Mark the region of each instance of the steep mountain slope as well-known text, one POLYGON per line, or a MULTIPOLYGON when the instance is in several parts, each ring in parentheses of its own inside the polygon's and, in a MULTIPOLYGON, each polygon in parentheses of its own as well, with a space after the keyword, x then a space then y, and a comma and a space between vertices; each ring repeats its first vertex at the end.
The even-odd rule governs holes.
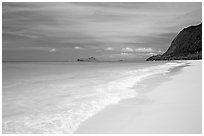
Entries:
POLYGON ((192 26, 185 28, 175 37, 167 51, 164 54, 160 55, 153 56, 147 59, 147 61, 158 60, 175 60, 190 59, 188 60, 197 59, 202 59, 202 23, 196 26, 192 26))

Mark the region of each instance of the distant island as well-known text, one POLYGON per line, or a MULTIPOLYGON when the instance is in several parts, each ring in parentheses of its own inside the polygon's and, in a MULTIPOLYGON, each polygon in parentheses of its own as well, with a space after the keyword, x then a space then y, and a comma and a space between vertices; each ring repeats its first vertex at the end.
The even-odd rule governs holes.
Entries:
POLYGON ((91 57, 89 58, 84 58, 86 59, 82 58, 76 60, 78 61, 87 62, 98 62, 100 60, 95 59, 97 58, 91 57))
POLYGON ((201 24, 194 26, 192 26, 185 28, 175 37, 167 51, 163 54, 161 55, 157 55, 149 57, 146 61, 150 61, 165 60, 197 60, 202 59, 202 22, 201 24))
POLYGON ((98 59, 94 57, 90 57, 88 58, 81 58, 77 59, 77 62, 128 62, 124 60, 123 59, 111 61, 103 60, 98 60, 98 59))

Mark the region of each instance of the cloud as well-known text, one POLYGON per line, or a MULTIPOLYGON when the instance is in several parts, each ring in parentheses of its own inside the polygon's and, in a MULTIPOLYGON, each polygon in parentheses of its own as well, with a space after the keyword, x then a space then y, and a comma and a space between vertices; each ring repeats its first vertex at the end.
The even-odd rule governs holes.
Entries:
POLYGON ((135 51, 138 55, 143 56, 151 56, 159 54, 162 54, 162 51, 157 49, 147 48, 136 48, 135 51))
POLYGON ((151 48, 133 48, 125 47, 127 48, 122 48, 121 51, 125 53, 130 52, 144 53, 156 52, 161 53, 161 50, 157 50, 159 49, 155 50, 151 48))
POLYGON ((115 49, 112 47, 108 47, 104 49, 108 51, 113 51, 115 49))
POLYGON ((122 48, 121 51, 124 52, 134 52, 134 49, 127 47, 126 48, 122 48))
POLYGON ((144 55, 150 56, 157 55, 157 53, 155 53, 151 52, 144 55))
POLYGON ((125 56, 129 56, 129 54, 127 53, 121 53, 121 55, 125 56))
MULTIPOLYGON (((156 53, 160 50, 164 51, 168 48, 172 40, 181 29, 190 25, 195 25, 202 22, 202 2, 180 3, 169 2, 167 3, 153 2, 142 3, 144 2, 108 3, 82 3, 81 2, 75 3, 42 3, 40 2, 32 3, 4 2, 2 5, 2 48, 9 50, 28 48, 34 51, 33 47, 42 47, 39 52, 45 49, 48 50, 51 48, 56 48, 59 54, 61 50, 69 52, 70 58, 77 58, 83 54, 88 56, 99 50, 103 54, 115 52, 119 54, 122 52, 139 54, 140 52, 147 53, 151 52, 156 53), (81 49, 87 49, 80 53, 76 51, 81 49), (18 48, 19 45, 22 48, 18 48)), ((68 58, 60 54, 59 56, 65 60, 68 58)), ((44 58, 51 59, 45 54, 44 58)), ((35 58, 24 57, 28 59, 34 59, 35 58)), ((52 52, 57 52, 53 50, 52 52)))
POLYGON ((78 46, 73 47, 77 50, 79 50, 84 49, 78 46))
POLYGON ((155 51, 151 48, 137 48, 136 47, 135 52, 153 52, 155 51))
POLYGON ((109 55, 109 57, 114 58, 125 58, 123 57, 127 58, 131 57, 135 57, 135 54, 131 53, 127 53, 123 52, 121 53, 117 53, 109 55))
POLYGON ((57 49, 53 48, 48 51, 50 52, 56 52, 56 50, 57 49))

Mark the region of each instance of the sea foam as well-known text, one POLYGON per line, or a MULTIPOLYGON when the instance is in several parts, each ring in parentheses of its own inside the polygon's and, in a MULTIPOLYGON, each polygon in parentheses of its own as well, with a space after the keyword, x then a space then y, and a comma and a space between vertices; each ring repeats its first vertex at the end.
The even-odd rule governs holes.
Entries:
MULTIPOLYGON (((3 133, 74 133, 75 130, 77 130, 81 123, 94 115, 103 109, 108 105, 115 104, 124 99, 132 98, 137 96, 137 91, 133 87, 139 83, 142 80, 150 76, 158 74, 164 74, 168 72, 171 68, 184 65, 187 63, 180 63, 174 62, 172 63, 167 63, 155 66, 123 72, 121 75, 117 76, 117 79, 105 81, 97 83, 91 85, 92 81, 90 84, 82 85, 76 89, 72 86, 61 85, 47 82, 44 88, 49 95, 49 89, 58 91, 50 91, 50 95, 57 93, 55 97, 57 97, 56 101, 58 104, 51 105, 50 102, 40 106, 45 107, 35 111, 34 109, 32 113, 26 113, 25 115, 19 116, 15 118, 9 118, 3 119, 3 133)), ((35 97, 35 100, 41 100, 45 101, 50 98, 46 95, 46 97, 40 98, 35 97)), ((32 81, 36 83, 36 79, 32 81)), ((54 102, 54 96, 53 99, 54 102)))

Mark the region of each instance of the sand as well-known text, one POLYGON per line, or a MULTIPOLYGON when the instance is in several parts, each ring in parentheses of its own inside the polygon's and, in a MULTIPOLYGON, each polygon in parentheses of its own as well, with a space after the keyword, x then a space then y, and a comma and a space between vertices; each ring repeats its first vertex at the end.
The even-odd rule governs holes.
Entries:
POLYGON ((144 88, 136 87, 138 91, 138 95, 136 98, 124 100, 114 105, 109 106, 94 116, 85 121, 79 128, 75 133, 83 133, 112 134, 112 133, 119 134, 129 133, 142 134, 169 134, 188 134, 201 133, 202 129, 202 61, 189 61, 191 66, 184 67, 170 73, 166 76, 161 75, 144 81, 140 85, 147 85, 144 88))

